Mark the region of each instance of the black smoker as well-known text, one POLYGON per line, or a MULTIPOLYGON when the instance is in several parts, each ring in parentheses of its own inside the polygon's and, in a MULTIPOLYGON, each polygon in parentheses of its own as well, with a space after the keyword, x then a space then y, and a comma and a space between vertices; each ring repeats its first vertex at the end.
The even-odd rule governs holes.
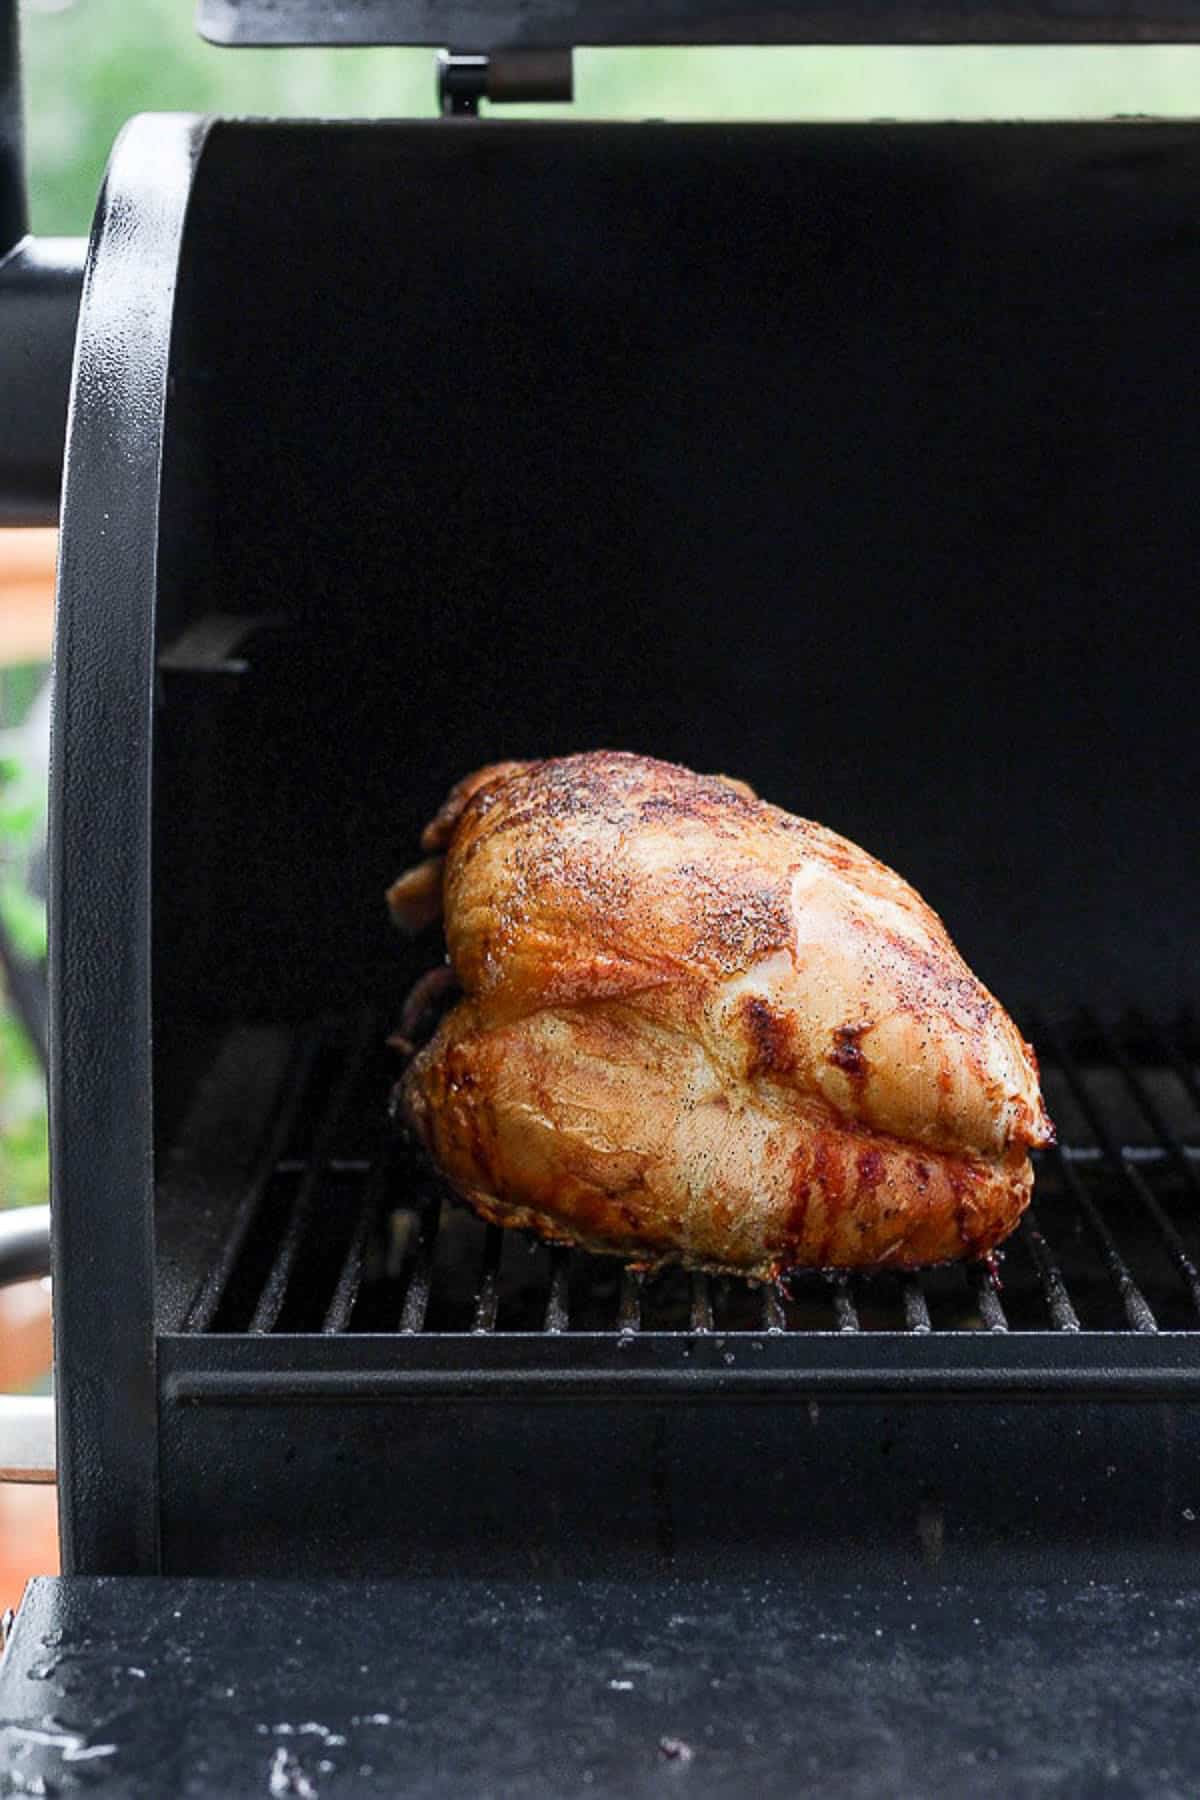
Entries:
MULTIPOLYGON (((219 121, 139 118, 116 147, 87 251, 63 485, 53 789, 51 1021, 59 1476, 66 1577, 26 1601, 0 1687, 0 1716, 57 1719, 75 1747, 32 1742, 25 1773, 90 1756, 90 1774, 145 1792, 655 1793, 678 1778, 698 1793, 1187 1793, 1200 1778, 1192 1719, 1200 1536, 1200 794, 1197 446, 1200 128, 1190 124, 851 126, 219 121), (789 1296, 678 1274, 644 1282, 603 1260, 533 1248, 451 1207, 388 1129, 389 1031, 441 946, 398 941, 381 898, 449 784, 481 761, 607 745, 725 770, 857 839, 913 880, 1037 1044, 1060 1137, 1001 1269, 797 1283, 789 1296), (47 1640, 75 1657, 40 1685, 27 1672, 47 1640)), ((505 4, 327 6, 208 0, 201 20, 218 37, 457 42, 441 73, 447 113, 472 113, 479 93, 569 92, 568 43, 1197 38, 1200 8, 932 5, 505 4)))

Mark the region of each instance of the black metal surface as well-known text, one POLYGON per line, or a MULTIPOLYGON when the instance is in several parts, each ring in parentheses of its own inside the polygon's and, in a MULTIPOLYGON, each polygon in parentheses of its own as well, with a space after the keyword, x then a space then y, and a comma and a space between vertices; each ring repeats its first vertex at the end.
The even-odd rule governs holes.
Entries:
POLYGON ((437 88, 439 111, 445 116, 477 116, 481 100, 502 103, 541 102, 570 102, 573 97, 573 66, 571 52, 549 51, 514 51, 480 54, 440 51, 437 60, 437 88))
POLYGON ((67 410, 85 247, 82 239, 26 239, 0 261, 0 438, 0 526, 57 524, 67 410))
POLYGON ((0 0, 0 260, 18 243, 28 229, 25 189, 23 118, 22 110, 17 0, 0 0))
POLYGON ((480 101, 485 97, 487 88, 488 57, 484 54, 469 54, 440 52, 437 63, 437 89, 439 110, 444 116, 473 117, 478 115, 480 101))
POLYGON ((1189 0, 1132 0, 1118 7, 1112 0, 1077 0, 1069 9, 1041 0, 996 0, 964 6, 945 0, 785 0, 768 6, 746 0, 592 0, 465 0, 433 8, 419 0, 354 0, 332 7, 323 0, 198 0, 198 29, 214 42, 235 45, 294 44, 451 44, 464 48, 677 44, 1116 42, 1190 41, 1200 36, 1200 16, 1189 0))
POLYGON ((50 1233, 49 1210, 44 1205, 0 1212, 0 1287, 48 1274, 50 1266, 50 1233))
POLYGON ((1195 1346, 1186 1337, 1065 1333, 1065 1341, 1036 1334, 913 1334, 907 1337, 843 1330, 802 1335, 709 1333, 567 1334, 548 1302, 545 1335, 439 1336, 421 1331, 429 1289, 420 1281, 406 1300, 399 1337, 236 1339, 222 1333, 206 1339, 170 1334, 160 1339, 160 1367, 165 1398, 181 1407, 314 1406, 410 1400, 593 1399, 804 1399, 815 1395, 874 1396, 1078 1397, 1099 1400, 1195 1400, 1200 1382, 1195 1346))
POLYGON ((1180 1347, 1130 1334, 1127 1344, 1088 1343, 1081 1333, 1041 1346, 1013 1335, 1007 1354, 990 1338, 973 1357, 962 1339, 896 1354, 901 1341, 825 1335, 761 1351, 755 1339, 699 1339, 689 1380, 686 1342, 636 1337, 622 1353, 609 1340, 557 1335, 537 1352, 510 1338, 453 1339, 164 1338, 160 1343, 163 1570, 182 1575, 586 1577, 791 1575, 880 1580, 933 1563, 948 1580, 1034 1580, 1069 1569, 1080 1583, 1105 1579, 1118 1555, 1137 1565, 1160 1554, 1193 1555, 1200 1435, 1195 1378, 1180 1347), (1179 1384, 1163 1384, 1164 1360, 1174 1355, 1179 1384))
MULTIPOLYGON (((1037 1198, 996 1269, 963 1266, 904 1276, 796 1276, 780 1290, 675 1270, 634 1281, 615 1260, 544 1248, 479 1222, 446 1193, 420 1159, 386 1130, 386 1094, 399 1062, 389 1063, 378 1018, 368 1013, 352 1029, 334 1024, 299 1035, 263 1156, 245 1185, 219 1264, 203 1279, 184 1324, 189 1331, 471 1335, 471 1348, 458 1367, 464 1381, 479 1361, 479 1338, 494 1334, 718 1337, 768 1336, 739 1374, 722 1375, 735 1356, 702 1358, 695 1342, 675 1365, 681 1380, 693 1386, 707 1365, 717 1385, 813 1373, 809 1350, 792 1360, 788 1338, 821 1333, 903 1336, 907 1343, 866 1364, 876 1382, 962 1381, 991 1367, 1027 1382, 1036 1369, 1047 1386, 1078 1384, 1090 1360, 1102 1380, 1114 1379, 1123 1352, 1107 1349, 1079 1362, 1000 1344, 993 1364, 985 1360, 979 1334, 1193 1334, 1200 1326, 1200 1096, 1196 1093, 1200 1046, 1192 1022, 1161 1029, 1136 1018, 1115 1029, 1086 1016, 1069 1032, 1038 1023, 1033 1032, 1061 1142, 1038 1158, 1037 1198), (950 1335, 968 1340, 962 1360, 944 1360, 950 1335)), ((1200 1360, 1191 1349, 1162 1358, 1166 1386, 1200 1380, 1200 1360)), ((536 1354, 497 1365, 510 1378, 533 1379, 536 1354)), ((1144 1385, 1154 1364, 1136 1353, 1130 1379, 1144 1385)), ((630 1381, 639 1365, 626 1342, 621 1366, 630 1381)), ((570 1377, 557 1362, 547 1375, 551 1388, 570 1377)), ((669 1362, 658 1365, 661 1384, 670 1385, 669 1362)), ((833 1366, 851 1367, 839 1349, 833 1366)))
POLYGON ((153 1297, 149 815, 159 469, 174 277, 183 210, 204 127, 188 119, 142 118, 120 138, 101 194, 84 281, 81 334, 71 399, 59 559, 50 810, 50 1098, 60 1523, 65 1561, 98 1570, 153 1566, 157 1525, 153 1297))
POLYGON ((851 1800, 890 1796, 1188 1796, 1200 1781, 1193 1701, 1200 1593, 1179 1579, 1132 1579, 1119 1572, 1081 1591, 1061 1581, 1001 1587, 917 1579, 843 1587, 829 1580, 584 1582, 329 1583, 41 1580, 27 1592, 0 1675, 0 1735, 13 1792, 62 1791, 76 1784, 107 1797, 369 1796, 625 1797, 837 1794, 851 1800))

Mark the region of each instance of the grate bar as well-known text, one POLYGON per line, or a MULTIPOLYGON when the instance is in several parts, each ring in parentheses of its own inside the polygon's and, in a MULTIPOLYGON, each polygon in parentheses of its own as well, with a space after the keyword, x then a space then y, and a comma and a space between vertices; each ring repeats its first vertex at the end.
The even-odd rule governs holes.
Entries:
MULTIPOLYGON (((1165 1052, 1180 1081, 1194 1106, 1200 1111, 1200 1085, 1190 1059, 1180 1046, 1174 1033, 1155 1026, 1152 1036, 1165 1052)), ((1139 1014, 1135 1020, 1139 1027, 1146 1028, 1139 1014)))
POLYGON ((701 1334, 711 1332, 713 1328, 713 1315, 711 1285, 709 1276, 701 1271, 691 1274, 690 1283, 690 1323, 692 1332, 701 1334))
POLYGON ((503 1243, 502 1228, 490 1223, 486 1228, 476 1306, 472 1328, 475 1333, 484 1334, 493 1332, 496 1326, 499 1297, 499 1274, 503 1243))
POLYGON ((262 1202, 265 1190, 298 1123, 321 1043, 320 1032, 313 1030, 303 1033, 282 1086, 279 1104, 259 1157, 218 1256, 184 1319, 183 1329, 188 1332, 204 1332, 210 1329, 262 1202))
POLYGON ((636 1333, 641 1330, 642 1317, 641 1313, 642 1303, 643 1276, 641 1271, 626 1266, 622 1268, 618 1307, 618 1330, 624 1334, 636 1333))
MULTIPOLYGON (((1142 1166, 1157 1167, 1172 1159, 1172 1153, 1166 1145, 1123 1145, 1122 1155, 1132 1163, 1142 1166)), ((1062 1144, 1057 1147, 1059 1154, 1080 1166, 1093 1166, 1103 1164, 1106 1159, 1103 1151, 1099 1146, 1062 1144)), ((1190 1161, 1200 1161, 1200 1146, 1195 1149, 1181 1143, 1180 1148, 1183 1157, 1190 1161)))
POLYGON ((1069 1296, 1062 1273, 1037 1223, 1034 1209, 1030 1205, 1025 1214, 1019 1229, 1028 1246, 1040 1279, 1054 1329, 1066 1332, 1079 1332, 1080 1322, 1069 1296))
POLYGON ((974 1265, 971 1271, 971 1278, 982 1324, 987 1331, 1004 1333, 1009 1330, 1008 1320, 1000 1295, 999 1279, 995 1271, 985 1263, 974 1265))
POLYGON ((346 1331, 361 1286, 367 1245, 373 1228, 383 1211, 385 1199, 393 1177, 391 1151, 385 1151, 370 1168, 370 1173, 360 1210, 322 1327, 323 1335, 335 1335, 346 1331))
POLYGON ((778 1286, 775 1282, 766 1282, 762 1289, 762 1322, 764 1330, 772 1334, 784 1332, 787 1327, 786 1315, 778 1286))
POLYGON ((847 1277, 843 1275, 833 1275, 828 1278, 830 1283, 837 1330, 841 1333, 856 1333, 861 1329, 857 1308, 847 1277))
POLYGON ((929 1333, 932 1328, 926 1297, 918 1275, 908 1274, 901 1278, 901 1285, 906 1331, 919 1334, 929 1333))
POLYGON ((1171 1259, 1187 1287, 1195 1308, 1200 1314, 1200 1276, 1177 1231, 1139 1169, 1124 1155, 1088 1091, 1077 1065, 1057 1030, 1047 1025, 1041 1035, 1051 1046, 1084 1117, 1112 1167, 1155 1224, 1171 1259))
POLYGON ((569 1327, 568 1263, 570 1253, 565 1247, 557 1246, 551 1250, 551 1273, 543 1327, 546 1333, 555 1335, 565 1332, 569 1327))
POLYGON ((402 1305, 399 1326, 401 1333, 408 1335, 421 1332, 424 1328, 429 1305, 434 1257, 441 1218, 441 1205, 436 1195, 424 1203, 417 1214, 417 1242, 411 1270, 402 1305))
POLYGON ((1127 1319, 1134 1330, 1140 1332, 1156 1332, 1157 1323, 1154 1313, 1131 1274, 1104 1220, 1087 1191, 1077 1170, 1068 1159, 1060 1155, 1055 1158, 1067 1190, 1083 1215, 1097 1242, 1103 1261, 1118 1291, 1127 1319))
POLYGON ((369 1013, 363 1017, 342 1067, 341 1074, 321 1115, 306 1170, 292 1204, 276 1256, 265 1281, 249 1327, 250 1335, 265 1335, 274 1328, 282 1308, 291 1276, 306 1232, 335 1135, 377 1041, 377 1023, 369 1013))
POLYGON ((1109 1052, 1117 1063, 1143 1114, 1165 1149, 1194 1193, 1200 1194, 1200 1170, 1188 1155, 1181 1141, 1169 1125, 1138 1072, 1129 1059, 1124 1047, 1106 1025, 1097 1022, 1096 1026, 1109 1052))

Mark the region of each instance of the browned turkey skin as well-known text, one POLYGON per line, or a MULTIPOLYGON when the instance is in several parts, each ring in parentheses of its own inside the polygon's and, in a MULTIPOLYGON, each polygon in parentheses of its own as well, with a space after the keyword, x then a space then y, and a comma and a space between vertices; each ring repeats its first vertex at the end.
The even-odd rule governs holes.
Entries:
POLYGON ((899 876, 833 832, 760 801, 743 783, 628 754, 599 752, 542 761, 491 765, 458 784, 422 839, 430 858, 397 882, 388 897, 399 922, 415 927, 443 913, 451 964, 464 995, 409 1066, 402 1085, 402 1113, 457 1192, 488 1220, 651 1266, 668 1262, 766 1280, 789 1268, 910 1268, 989 1253, 1016 1225, 1033 1185, 1027 1149, 1053 1141, 1033 1055, 1000 1005, 963 964, 938 917, 899 876))

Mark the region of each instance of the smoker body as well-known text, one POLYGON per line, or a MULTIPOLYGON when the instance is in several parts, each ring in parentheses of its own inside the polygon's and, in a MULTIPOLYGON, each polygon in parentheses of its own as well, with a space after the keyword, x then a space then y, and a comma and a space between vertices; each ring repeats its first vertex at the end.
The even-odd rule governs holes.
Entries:
POLYGON ((935 1557, 944 1572, 1146 1569, 1186 1547, 1196 1471, 1195 848, 1197 621, 1187 599, 1200 537, 1190 457, 1200 135, 1191 125, 883 126, 309 125, 144 118, 126 130, 101 199, 82 301, 63 508, 53 814, 53 1119, 60 1486, 67 1565, 78 1573, 401 1576, 436 1568, 491 1578, 514 1567, 596 1579, 630 1568, 884 1571, 935 1557), (634 1318, 614 1267, 503 1244, 498 1306, 481 1315, 481 1285, 502 1252, 452 1209, 435 1246, 422 1223, 396 1267, 375 1242, 377 1222, 429 1198, 386 1140, 387 1030, 431 949, 395 939, 381 897, 447 786, 481 761, 606 745, 738 772, 773 800, 839 828, 906 873, 944 915, 965 955, 1038 1040, 1066 1150, 1039 1168, 1038 1230, 1013 1246, 1000 1299, 959 1270, 900 1289, 836 1284, 777 1314, 749 1290, 646 1294, 634 1318))

